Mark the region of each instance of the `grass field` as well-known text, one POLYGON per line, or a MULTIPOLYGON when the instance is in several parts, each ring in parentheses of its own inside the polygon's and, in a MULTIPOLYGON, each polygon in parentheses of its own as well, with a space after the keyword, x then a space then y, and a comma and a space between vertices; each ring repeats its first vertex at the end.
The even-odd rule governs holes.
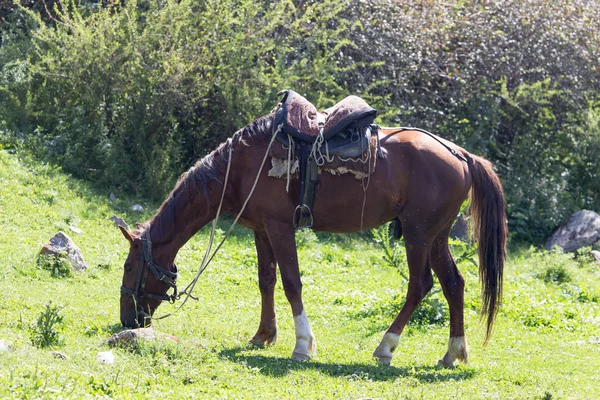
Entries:
MULTIPOLYGON (((145 344, 134 350, 112 349, 117 359, 113 365, 100 365, 96 359, 97 352, 109 350, 102 342, 120 329, 118 307, 120 279, 128 244, 107 218, 116 213, 130 223, 147 219, 157 206, 137 199, 108 200, 108 194, 68 177, 54 167, 26 162, 0 149, 0 339, 10 347, 0 353, 0 398, 397 398, 401 399, 482 398, 600 398, 600 269, 587 258, 523 248, 511 252, 505 275, 505 298, 491 342, 483 349, 484 326, 478 322, 479 292, 476 267, 466 260, 459 266, 466 279, 466 324, 470 350, 470 364, 452 369, 437 369, 436 362, 446 351, 448 331, 447 307, 438 291, 430 296, 402 337, 391 366, 379 366, 370 355, 402 303, 406 285, 399 273, 382 259, 383 252, 368 233, 352 236, 317 235, 304 231, 298 234, 305 306, 318 344, 318 354, 311 362, 301 363, 289 360, 294 344, 293 319, 280 282, 275 290, 280 332, 276 346, 262 349, 247 345, 258 326, 260 306, 253 235, 238 227, 197 285, 198 302, 191 302, 173 316, 154 325, 157 330, 180 337, 180 343, 145 344), (90 268, 84 273, 58 279, 36 262, 41 245, 60 229, 68 233, 81 249, 90 268), (63 319, 59 345, 42 348, 33 344, 33 329, 41 312, 49 304, 58 305, 63 319), (134 202, 143 204, 148 212, 140 215, 128 210, 134 202), (70 233, 68 226, 80 227, 82 234, 70 233), (55 358, 55 350, 68 358, 55 358)), ((200 262, 208 233, 204 229, 183 248, 178 257, 182 284, 190 280, 200 262)), ((162 305, 158 314, 172 310, 171 305, 162 305)))

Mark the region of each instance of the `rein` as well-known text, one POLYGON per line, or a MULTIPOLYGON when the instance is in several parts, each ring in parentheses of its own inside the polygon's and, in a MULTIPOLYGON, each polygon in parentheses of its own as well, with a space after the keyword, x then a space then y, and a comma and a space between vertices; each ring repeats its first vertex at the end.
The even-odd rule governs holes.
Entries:
POLYGON ((174 302, 178 297, 178 293, 176 284, 178 273, 176 265, 174 263, 174 271, 161 267, 153 261, 151 249, 152 243, 149 237, 149 229, 142 236, 142 256, 140 259, 140 266, 138 271, 138 275, 136 280, 135 289, 130 289, 122 285, 120 289, 121 296, 133 296, 135 303, 137 312, 147 318, 151 318, 141 306, 141 298, 149 298, 154 300, 174 302), (149 272, 151 272, 157 280, 162 282, 174 290, 172 295, 165 294, 163 295, 158 295, 146 292, 145 288, 149 272))
POLYGON ((209 257, 214 241, 217 223, 221 212, 230 171, 233 149, 233 138, 229 139, 229 155, 221 197, 216 216, 213 221, 208 245, 200 267, 196 275, 183 291, 178 293, 176 284, 177 274, 177 268, 175 264, 173 272, 159 266, 153 262, 151 252, 151 242, 149 236, 150 228, 147 228, 142 236, 143 252, 140 262, 140 266, 135 290, 121 286, 121 296, 133 296, 136 303, 136 309, 145 319, 158 320, 166 318, 172 315, 183 307, 190 297, 195 300, 199 300, 191 294, 200 276, 208 266, 228 237, 239 220, 256 188, 259 178, 267 159, 271 147, 277 135, 284 128, 282 123, 275 130, 273 125, 273 133, 252 187, 238 214, 221 241, 209 257), (184 300, 175 310, 159 317, 152 317, 142 309, 139 300, 144 297, 162 301, 169 301, 172 305, 184 295, 184 300), (149 269, 156 279, 165 283, 175 290, 172 295, 157 295, 144 292, 149 269), (145 264, 149 268, 144 268, 145 264))

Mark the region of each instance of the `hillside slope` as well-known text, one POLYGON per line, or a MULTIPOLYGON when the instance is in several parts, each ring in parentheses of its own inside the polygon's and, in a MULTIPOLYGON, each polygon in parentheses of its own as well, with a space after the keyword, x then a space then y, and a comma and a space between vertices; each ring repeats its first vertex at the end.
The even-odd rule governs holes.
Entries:
MULTIPOLYGON (((467 281, 465 301, 467 335, 471 344, 470 365, 441 370, 434 365, 446 350, 448 330, 447 307, 438 290, 431 296, 404 333, 391 367, 377 365, 370 356, 403 301, 406 285, 399 273, 385 264, 380 248, 366 238, 315 234, 307 230, 298 234, 305 304, 319 347, 319 354, 309 363, 289 361, 295 337, 290 309, 279 282, 275 291, 280 331, 277 345, 262 350, 246 345, 258 325, 260 309, 253 235, 243 228, 237 228, 197 285, 198 302, 191 302, 172 317, 155 324, 156 329, 181 337, 181 343, 142 346, 132 351, 113 349, 117 361, 111 365, 99 365, 95 354, 109 349, 100 344, 120 328, 118 310, 121 266, 128 249, 126 241, 107 218, 113 214, 122 215, 130 223, 150 216, 126 212, 134 200, 108 201, 107 196, 49 166, 22 161, 0 149, 0 340, 10 348, 0 351, 0 398, 156 398, 176 395, 181 398, 587 398, 600 391, 600 270, 587 259, 529 249, 512 254, 507 267, 505 300, 493 338, 485 349, 481 347, 484 329, 478 322, 479 289, 476 267, 466 261, 459 266, 467 281), (69 233, 83 252, 89 271, 66 278, 55 278, 35 262, 41 245, 59 229, 69 233), (58 305, 64 322, 58 332, 61 342, 55 347, 40 349, 32 344, 32 328, 45 305, 58 305), (82 234, 70 233, 68 226, 80 227, 82 234), (55 358, 55 350, 68 358, 55 358)), ((204 230, 182 249, 178 257, 182 285, 187 283, 200 263, 207 237, 204 230)), ((173 310, 172 306, 162 305, 158 314, 173 310)), ((218 234, 228 227, 225 220, 218 234)), ((157 206, 144 204, 148 210, 157 206)))

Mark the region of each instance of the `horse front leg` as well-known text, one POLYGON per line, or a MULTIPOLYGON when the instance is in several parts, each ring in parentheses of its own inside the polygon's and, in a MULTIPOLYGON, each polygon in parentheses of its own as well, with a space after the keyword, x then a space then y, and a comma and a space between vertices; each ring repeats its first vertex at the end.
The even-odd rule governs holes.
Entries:
POLYGON ((254 232, 258 263, 258 273, 259 287, 261 295, 261 317, 259 326, 257 331, 249 343, 259 346, 271 345, 275 343, 277 338, 277 324, 274 303, 274 290, 277 278, 276 267, 277 266, 275 256, 267 235, 265 232, 254 232))
POLYGON ((316 341, 312 332, 309 321, 304 310, 302 299, 302 285, 299 270, 294 227, 291 223, 284 223, 276 221, 269 221, 265 223, 266 231, 280 269, 281 276, 285 294, 291 306, 295 324, 296 344, 291 358, 298 361, 308 361, 316 352, 316 341))

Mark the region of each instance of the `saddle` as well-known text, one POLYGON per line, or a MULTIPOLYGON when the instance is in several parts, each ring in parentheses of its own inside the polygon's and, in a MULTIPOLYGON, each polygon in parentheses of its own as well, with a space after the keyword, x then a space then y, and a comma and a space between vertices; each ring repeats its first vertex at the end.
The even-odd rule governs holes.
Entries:
POLYGON ((278 130, 277 139, 284 147, 289 149, 293 148, 299 156, 300 186, 300 198, 294 213, 293 219, 296 229, 311 228, 313 224, 312 210, 318 178, 318 168, 327 160, 334 156, 347 159, 361 157, 366 151, 370 151, 371 132, 374 131, 377 138, 377 126, 373 124, 377 111, 371 107, 362 99, 356 96, 349 96, 331 107, 321 112, 317 111, 316 107, 301 95, 291 90, 284 90, 282 98, 274 118, 274 125, 278 130))

